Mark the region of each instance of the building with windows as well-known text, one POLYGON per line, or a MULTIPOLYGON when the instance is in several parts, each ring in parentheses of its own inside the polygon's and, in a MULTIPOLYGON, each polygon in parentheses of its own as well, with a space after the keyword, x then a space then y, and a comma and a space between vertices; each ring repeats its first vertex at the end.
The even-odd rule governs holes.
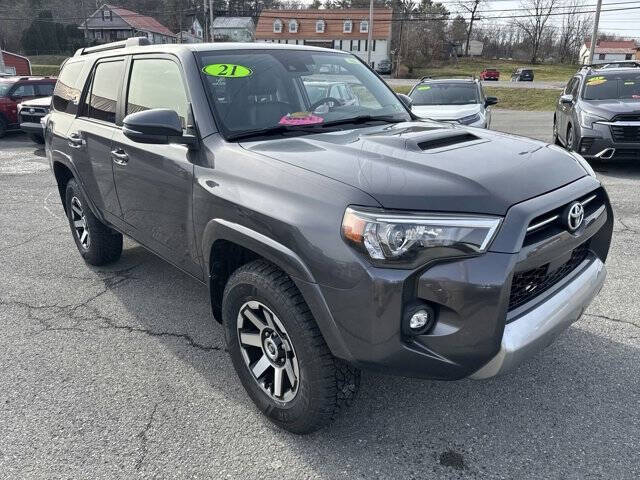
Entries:
POLYGON ((142 36, 147 37, 152 44, 170 43, 176 43, 176 35, 154 18, 126 9, 104 4, 90 16, 78 28, 84 32, 87 42, 104 43, 142 36))
MULTIPOLYGON (((639 49, 634 40, 601 40, 596 42, 595 52, 593 58, 593 63, 604 63, 614 61, 635 60, 639 58, 639 49)), ((580 49, 579 60, 581 64, 585 64, 589 62, 591 41, 587 40, 580 49)))
POLYGON ((31 66, 30 61, 26 57, 2 50, 0 50, 0 74, 27 76, 31 75, 31 66))
POLYGON ((253 42, 255 37, 255 25, 253 19, 250 17, 216 17, 213 22, 213 33, 215 42, 253 42))
MULTIPOLYGON (((258 21, 256 32, 256 42, 265 42, 308 45, 336 49, 351 52, 366 61, 367 57, 369 28, 369 9, 326 9, 282 10, 268 9, 261 11, 258 21)), ((372 66, 376 65, 379 61, 390 58, 389 51, 391 40, 392 10, 384 8, 376 8, 373 12, 373 20, 371 53, 372 66)))
POLYGON ((201 24, 194 15, 192 23, 189 28, 178 33, 176 36, 179 43, 202 43, 204 40, 204 30, 201 24))

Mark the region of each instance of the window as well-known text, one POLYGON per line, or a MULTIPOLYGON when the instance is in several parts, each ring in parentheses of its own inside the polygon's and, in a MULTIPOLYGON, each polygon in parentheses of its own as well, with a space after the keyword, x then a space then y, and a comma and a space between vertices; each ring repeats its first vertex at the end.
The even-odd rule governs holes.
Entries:
POLYGON ((80 96, 81 90, 80 86, 78 85, 84 62, 78 62, 66 63, 61 71, 53 93, 53 106, 56 111, 68 113, 75 115, 77 112, 77 108, 80 96))
POLYGON ((98 40, 102 39, 102 31, 96 30, 94 33, 95 39, 98 40))
POLYGON ((88 109, 86 116, 111 123, 115 123, 115 118, 117 99, 120 82, 123 76, 124 70, 124 62, 121 60, 115 61, 99 63, 95 69, 90 91, 89 94, 88 109))
POLYGON ((346 20, 343 24, 343 33, 351 33, 352 31, 352 21, 350 20, 346 20))
POLYGON ((567 84, 564 91, 564 94, 570 94, 577 79, 576 77, 575 77, 571 79, 567 84))
POLYGON ((112 12, 109 10, 103 10, 102 13, 102 20, 105 21, 112 21, 112 12))
POLYGON ((167 108, 177 112, 181 120, 184 129, 187 125, 188 109, 189 104, 180 70, 177 64, 167 59, 142 59, 133 61, 126 106, 126 115, 154 108, 167 108))
POLYGON ((369 31, 369 22, 366 20, 364 20, 360 22, 360 33, 368 33, 369 31))
POLYGON ((37 95, 42 96, 51 96, 53 93, 54 88, 54 84, 52 83, 46 83, 44 84, 37 84, 36 87, 36 91, 37 95))
POLYGON ((290 34, 291 33, 297 33, 298 31, 298 23, 295 19, 291 19, 293 20, 290 20, 288 26, 290 34))
POLYGON ((625 60, 631 60, 632 58, 632 54, 626 54, 625 56, 625 60))
POLYGON ((324 33, 325 31, 325 24, 324 20, 319 20, 317 21, 316 22, 316 33, 324 33))
POLYGON ((599 60, 605 60, 605 54, 599 54, 599 60))
POLYGON ((33 84, 23 84, 14 89, 11 95, 18 98, 31 97, 35 96, 35 88, 33 84))
POLYGON ((273 32, 276 33, 282 33, 282 27, 283 25, 281 20, 278 19, 274 21, 273 26, 273 32))

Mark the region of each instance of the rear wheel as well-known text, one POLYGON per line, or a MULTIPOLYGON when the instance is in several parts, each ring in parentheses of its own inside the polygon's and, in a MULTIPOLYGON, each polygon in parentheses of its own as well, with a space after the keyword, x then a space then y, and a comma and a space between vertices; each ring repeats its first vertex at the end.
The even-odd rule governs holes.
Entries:
POLYGON ((123 236, 105 225, 93 214, 75 180, 71 179, 68 183, 66 189, 65 202, 67 215, 75 243, 82 257, 88 264, 98 266, 114 262, 120 258, 123 245, 123 236))
POLYGON ((359 387, 360 375, 358 370, 333 356, 325 342, 311 313, 300 293, 290 278, 275 266, 263 260, 257 260, 239 268, 230 278, 224 291, 222 315, 225 328, 227 346, 235 369, 245 389, 257 407, 273 422, 282 428, 298 434, 310 433, 330 423, 340 410, 352 403, 359 387))

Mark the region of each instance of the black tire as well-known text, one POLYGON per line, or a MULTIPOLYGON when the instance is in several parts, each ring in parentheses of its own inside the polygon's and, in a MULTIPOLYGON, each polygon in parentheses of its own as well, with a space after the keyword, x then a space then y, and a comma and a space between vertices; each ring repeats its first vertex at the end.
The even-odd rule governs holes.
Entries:
POLYGON ((567 128, 567 131, 565 139, 565 148, 570 151, 572 151, 576 150, 576 144, 575 146, 576 141, 575 134, 573 127, 570 123, 567 128))
POLYGON ((248 394, 258 408, 274 423, 284 429, 297 434, 306 434, 317 430, 330 423, 343 408, 352 404, 359 388, 360 380, 359 370, 336 358, 332 355, 310 311, 298 289, 288 276, 272 264, 263 260, 257 260, 241 267, 233 273, 225 288, 222 307, 222 316, 225 328, 227 346, 235 369, 248 394), (243 354, 238 332, 238 319, 242 308, 249 302, 259 303, 271 310, 286 330, 287 341, 291 342, 298 365, 299 379, 295 396, 288 402, 277 401, 260 387, 243 354))
POLYGON ((73 238, 80 253, 86 263, 96 266, 104 265, 117 261, 121 256, 123 245, 123 236, 105 225, 95 216, 89 207, 85 198, 75 180, 71 179, 68 183, 66 189, 65 202, 66 210, 73 238), (83 222, 84 227, 77 227, 73 222, 83 222), (81 231, 87 231, 87 237, 83 239, 81 231))
POLYGON ((563 146, 559 138, 557 127, 557 123, 556 118, 554 115, 553 126, 553 131, 552 136, 553 140, 553 144, 560 146, 563 146))
POLYGON ((41 144, 41 145, 45 143, 44 138, 42 135, 36 134, 28 134, 29 137, 34 143, 41 144))

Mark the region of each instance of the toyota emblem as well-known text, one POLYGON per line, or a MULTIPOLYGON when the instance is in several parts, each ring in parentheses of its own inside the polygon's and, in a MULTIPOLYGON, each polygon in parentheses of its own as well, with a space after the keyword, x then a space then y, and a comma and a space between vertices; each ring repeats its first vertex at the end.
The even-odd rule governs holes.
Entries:
POLYGON ((567 228, 570 232, 574 232, 579 229, 583 222, 584 218, 584 209, 583 205, 579 202, 574 202, 567 208, 567 212, 565 216, 565 220, 567 228))
POLYGON ((29 110, 29 114, 30 112, 31 114, 35 113, 35 109, 34 108, 30 108, 29 110))

